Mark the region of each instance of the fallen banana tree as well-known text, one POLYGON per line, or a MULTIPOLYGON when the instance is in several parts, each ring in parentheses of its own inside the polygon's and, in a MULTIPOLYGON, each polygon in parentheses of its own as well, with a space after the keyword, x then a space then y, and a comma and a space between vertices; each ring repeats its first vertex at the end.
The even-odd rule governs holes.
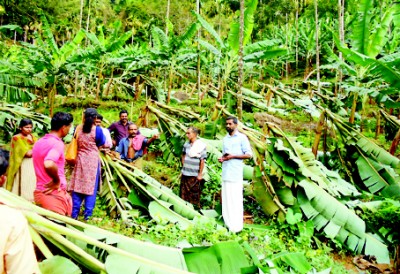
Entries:
POLYGON ((290 268, 301 273, 315 273, 304 254, 298 253, 279 252, 266 258, 266 262, 262 263, 255 252, 247 242, 240 244, 234 241, 221 242, 210 246, 204 246, 188 247, 181 249, 156 245, 149 242, 144 242, 130 238, 60 215, 34 205, 20 197, 4 189, 0 189, 0 202, 10 207, 17 209, 23 213, 28 221, 33 241, 45 258, 39 265, 42 274, 61 273, 139 273, 197 273, 201 274, 216 273, 258 273, 277 273, 285 271, 277 265, 284 261, 290 268), (250 259, 246 256, 245 251, 250 255, 250 259))
POLYGON ((328 110, 325 110, 326 115, 336 128, 339 135, 342 139, 345 150, 341 157, 342 159, 346 159, 348 164, 343 165, 344 168, 349 167, 349 171, 355 178, 354 183, 360 188, 368 191, 373 194, 380 195, 387 198, 400 199, 400 160, 381 147, 345 122, 341 117, 328 110))
POLYGON ((110 211, 116 209, 124 221, 129 224, 136 217, 131 214, 132 206, 140 207, 146 209, 155 220, 160 223, 168 223, 166 222, 176 223, 183 228, 189 226, 194 218, 201 215, 198 211, 194 210, 193 205, 185 201, 173 193, 172 190, 166 187, 150 176, 135 166, 120 160, 112 159, 107 155, 102 155, 102 160, 104 184, 101 193, 108 203, 110 211))
MULTIPOLYGON (((152 244, 147 242, 143 242, 110 232, 99 228, 52 212, 34 205, 20 197, 14 195, 4 189, 0 189, 0 202, 21 211, 26 217, 31 227, 32 238, 34 242, 46 258, 51 260, 54 256, 42 239, 45 239, 62 250, 64 254, 82 267, 96 273, 121 273, 121 271, 131 273, 188 273, 184 257, 181 250, 152 244)), ((71 267, 71 262, 64 260, 65 265, 71 267)), ((77 267, 73 273, 81 273, 77 267)), ((43 273, 54 273, 54 268, 51 271, 43 273)), ((48 264, 45 260, 43 264, 48 264)))

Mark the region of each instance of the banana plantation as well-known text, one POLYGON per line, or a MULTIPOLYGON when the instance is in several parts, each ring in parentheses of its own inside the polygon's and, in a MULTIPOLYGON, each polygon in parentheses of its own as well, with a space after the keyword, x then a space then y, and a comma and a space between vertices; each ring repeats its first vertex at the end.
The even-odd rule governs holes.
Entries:
MULTIPOLYGON (((73 113, 75 125, 79 124, 84 108, 95 107, 104 117, 107 125, 118 119, 119 110, 126 109, 145 137, 159 131, 161 137, 151 144, 140 168, 106 154, 101 154, 102 184, 98 193, 94 219, 85 222, 56 214, 0 188, 0 202, 20 210, 27 218, 42 273, 359 273, 400 273, 400 3, 389 0, 332 1, 304 0, 267 1, 249 0, 188 1, 90 0, 46 1, 0 0, 0 147, 7 149, 21 118, 30 118, 34 124, 34 135, 41 137, 50 130, 50 118, 57 110, 73 113), (254 157, 245 161, 244 176, 245 227, 240 233, 232 233, 225 227, 221 213, 221 173, 222 139, 226 134, 224 119, 229 116, 238 117, 240 131, 249 138, 254 157), (200 209, 180 198, 179 191, 182 150, 187 128, 194 125, 201 130, 201 138, 207 145, 207 157, 200 209), (365 261, 362 269, 355 259, 365 261)), ((63 140, 67 143, 72 139, 72 133, 63 140)))

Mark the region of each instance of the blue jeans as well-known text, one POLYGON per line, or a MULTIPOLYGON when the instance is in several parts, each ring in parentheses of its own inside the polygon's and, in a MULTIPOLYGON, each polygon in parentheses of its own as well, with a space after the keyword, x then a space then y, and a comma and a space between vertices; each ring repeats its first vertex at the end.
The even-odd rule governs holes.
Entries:
POLYGON ((74 192, 72 192, 72 197, 73 205, 71 218, 77 219, 79 214, 82 202, 85 201, 84 206, 85 204, 84 215, 84 219, 87 220, 92 216, 96 201, 97 192, 99 181, 99 177, 100 171, 98 166, 98 171, 96 175, 96 181, 93 194, 92 195, 88 195, 74 192))

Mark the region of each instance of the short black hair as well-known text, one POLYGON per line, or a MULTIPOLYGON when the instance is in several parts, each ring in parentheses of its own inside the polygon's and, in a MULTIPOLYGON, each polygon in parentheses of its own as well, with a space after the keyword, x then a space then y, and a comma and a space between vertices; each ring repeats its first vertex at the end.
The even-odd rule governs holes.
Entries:
POLYGON ((98 113, 97 115, 97 119, 101 120, 102 121, 103 120, 103 116, 102 115, 98 113))
POLYGON ((5 150, 1 149, 0 150, 0 176, 2 176, 6 172, 8 165, 9 152, 5 150))
POLYGON ((228 116, 226 119, 227 120, 225 121, 232 120, 234 124, 238 124, 238 119, 236 117, 232 116, 228 116))
POLYGON ((55 130, 55 131, 59 130, 62 126, 66 126, 70 125, 73 121, 73 117, 70 113, 62 112, 58 112, 54 114, 51 120, 51 130, 55 130))
POLYGON ((120 117, 122 113, 123 115, 124 113, 128 114, 127 110, 121 110, 119 114, 120 117))

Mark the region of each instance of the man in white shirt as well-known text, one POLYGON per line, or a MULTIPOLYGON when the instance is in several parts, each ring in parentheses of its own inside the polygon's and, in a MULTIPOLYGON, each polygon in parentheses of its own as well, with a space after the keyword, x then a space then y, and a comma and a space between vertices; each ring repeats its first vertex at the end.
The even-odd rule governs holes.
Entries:
POLYGON ((111 149, 113 145, 111 136, 109 130, 106 128, 102 127, 103 116, 100 114, 98 114, 95 122, 96 126, 100 126, 102 129, 104 136, 105 134, 106 140, 104 145, 102 146, 107 149, 111 149))
MULTIPOLYGON (((29 230, 27 220, 21 212, 15 209, 3 204, 0 201, 0 214, 1 218, 0 225, 0 273, 12 273, 25 274, 40 273, 29 230)), ((6 176, 4 174, 8 165, 8 162, 3 151, 0 148, 0 186, 6 180, 6 176)))
POLYGON ((247 136, 241 133, 237 130, 238 122, 237 117, 231 117, 226 118, 226 129, 228 133, 223 140, 223 156, 217 160, 222 163, 222 189, 221 193, 222 197, 222 212, 224 221, 231 232, 240 232, 243 228, 243 159, 248 159, 252 157, 252 150, 247 136))

